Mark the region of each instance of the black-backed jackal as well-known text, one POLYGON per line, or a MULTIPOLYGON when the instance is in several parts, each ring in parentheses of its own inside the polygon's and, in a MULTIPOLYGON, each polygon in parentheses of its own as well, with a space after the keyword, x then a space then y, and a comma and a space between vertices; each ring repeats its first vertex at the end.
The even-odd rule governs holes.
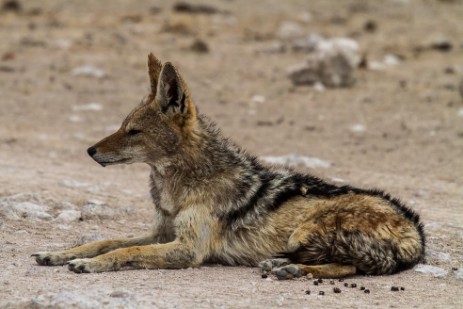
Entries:
POLYGON ((315 277, 340 277, 359 273, 376 275, 393 273, 412 266, 424 257, 424 233, 418 215, 384 192, 329 184, 318 178, 289 171, 263 167, 258 160, 224 138, 209 119, 198 113, 185 83, 176 68, 168 61, 164 65, 150 53, 148 60, 151 93, 127 116, 119 130, 88 149, 88 154, 102 166, 125 163, 145 162, 151 167, 151 194, 155 205, 153 229, 148 236, 138 238, 100 241, 57 252, 40 252, 33 255, 39 265, 57 265, 68 264, 69 269, 77 273, 113 271, 127 266, 137 268, 181 268, 201 265, 206 262, 215 262, 230 265, 260 266, 264 271, 270 271, 282 280, 311 273, 315 277))

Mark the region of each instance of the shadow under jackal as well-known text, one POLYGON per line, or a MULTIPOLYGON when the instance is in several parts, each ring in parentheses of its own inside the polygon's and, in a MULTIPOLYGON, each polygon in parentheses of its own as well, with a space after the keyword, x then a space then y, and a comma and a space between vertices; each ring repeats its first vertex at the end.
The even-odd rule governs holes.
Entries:
POLYGON ((263 270, 271 272, 281 279, 287 279, 311 273, 315 277, 341 277, 357 273, 377 275, 393 273, 411 267, 424 257, 424 233, 418 215, 382 191, 360 189, 348 186, 335 186, 315 177, 294 172, 264 167, 258 160, 224 138, 209 119, 198 113, 185 83, 176 68, 169 62, 163 64, 150 53, 148 63, 151 92, 124 120, 119 130, 88 149, 88 154, 102 166, 114 164, 144 162, 151 167, 151 194, 155 205, 153 229, 148 236, 138 238, 100 241, 58 252, 41 252, 33 254, 40 265, 57 265, 68 264, 69 269, 77 273, 112 271, 127 266, 135 268, 181 268, 195 266, 208 262, 236 265, 260 266, 263 270))

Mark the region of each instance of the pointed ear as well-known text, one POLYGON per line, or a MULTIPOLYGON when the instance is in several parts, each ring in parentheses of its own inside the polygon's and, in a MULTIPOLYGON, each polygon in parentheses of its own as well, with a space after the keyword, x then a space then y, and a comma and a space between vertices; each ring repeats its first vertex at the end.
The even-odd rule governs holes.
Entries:
POLYGON ((156 95, 160 74, 162 67, 161 61, 154 56, 151 52, 148 56, 148 71, 150 79, 152 97, 154 98, 156 95))
POLYGON ((160 75, 160 79, 157 91, 156 103, 160 105, 161 111, 171 117, 175 117, 177 119, 183 119, 182 126, 187 120, 196 119, 196 110, 190 97, 188 89, 182 78, 173 64, 167 61, 163 66, 160 75))

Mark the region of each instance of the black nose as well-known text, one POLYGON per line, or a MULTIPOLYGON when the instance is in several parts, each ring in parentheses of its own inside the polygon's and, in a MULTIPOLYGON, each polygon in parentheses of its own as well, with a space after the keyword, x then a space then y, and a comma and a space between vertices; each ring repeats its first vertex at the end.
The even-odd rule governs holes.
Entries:
POLYGON ((97 151, 95 147, 91 147, 87 149, 87 152, 92 158, 93 156, 97 151))

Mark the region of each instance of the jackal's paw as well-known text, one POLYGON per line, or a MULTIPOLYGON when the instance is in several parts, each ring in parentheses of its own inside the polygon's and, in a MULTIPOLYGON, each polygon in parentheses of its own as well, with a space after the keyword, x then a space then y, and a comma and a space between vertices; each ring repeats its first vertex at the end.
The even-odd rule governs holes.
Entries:
POLYGON ((67 263, 68 267, 68 269, 77 273, 85 273, 102 272, 112 270, 111 266, 109 263, 105 263, 94 258, 86 258, 82 259, 76 259, 72 260, 67 263))
POLYGON ((278 258, 274 259, 268 259, 260 262, 258 265, 261 269, 263 272, 267 272, 277 267, 281 267, 282 266, 287 265, 290 263, 289 259, 283 258, 278 258))
POLYGON ((275 268, 272 270, 272 274, 273 274, 280 280, 286 280, 303 276, 305 274, 297 265, 293 264, 289 264, 284 266, 275 268))
POLYGON ((34 253, 30 256, 35 257, 36 262, 40 265, 53 266, 59 265, 63 265, 68 261, 76 258, 74 254, 63 252, 36 252, 38 253, 34 253))

